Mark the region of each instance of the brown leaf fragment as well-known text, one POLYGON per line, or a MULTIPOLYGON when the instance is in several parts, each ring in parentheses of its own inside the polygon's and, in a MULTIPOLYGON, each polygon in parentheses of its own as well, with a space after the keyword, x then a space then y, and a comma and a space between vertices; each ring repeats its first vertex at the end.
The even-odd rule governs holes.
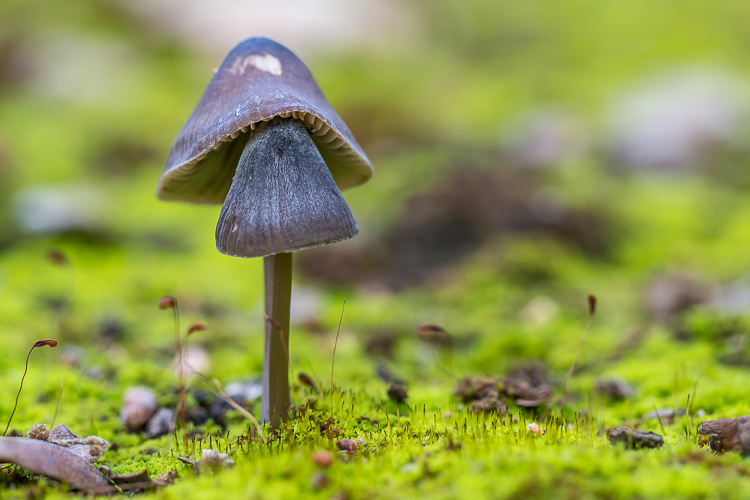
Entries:
POLYGON ((71 452, 79 456, 90 463, 94 463, 106 452, 108 443, 103 439, 96 436, 91 436, 83 438, 75 434, 64 424, 59 424, 52 429, 49 433, 48 441, 53 444, 66 448, 71 452))
POLYGON ((727 419, 722 419, 702 422, 698 428, 698 432, 707 436, 710 448, 716 452, 722 452, 731 451, 739 453, 743 456, 750 456, 750 415, 727 419))
POLYGON ((533 385, 525 380, 507 377, 499 382, 499 390, 501 395, 513 399, 518 406, 533 407, 539 406, 549 400, 551 396, 551 391, 549 387, 544 384, 537 386, 533 385))
POLYGON ((498 389, 498 383, 494 378, 487 376, 474 377, 466 376, 458 382, 454 391, 454 395, 460 398, 465 403, 485 398, 486 396, 497 393, 498 389))
POLYGON ((614 445, 621 443, 628 449, 659 448, 663 446, 664 442, 662 436, 653 432, 633 430, 626 426, 622 426, 608 431, 608 438, 611 444, 614 445))
POLYGON ((505 414, 507 410, 507 406, 494 394, 490 394, 473 402, 473 408, 475 413, 486 412, 496 412, 500 414, 505 414))
POLYGON ((147 468, 141 471, 136 473, 117 475, 113 475, 109 478, 117 485, 143 483, 147 483, 151 481, 147 468))
POLYGON ((110 478, 121 490, 130 492, 136 490, 141 491, 155 488, 159 488, 173 483, 176 476, 176 471, 171 471, 159 478, 154 479, 150 477, 147 468, 137 473, 118 475, 112 475, 110 478))
POLYGON ((595 384, 595 391, 600 394, 605 396, 609 399, 619 401, 633 397, 635 394, 635 390, 626 381, 615 379, 607 379, 599 378, 595 384))
POLYGON ((52 478, 62 482, 68 483, 75 488, 91 493, 112 493, 117 491, 113 485, 93 466, 82 458, 66 449, 44 441, 20 438, 12 438, 0 437, 0 463, 13 463, 24 469, 36 474, 52 478))
POLYGON ((504 404, 499 407, 496 403, 503 399, 512 400, 517 406, 530 407, 537 407, 549 401, 551 394, 550 387, 543 383, 535 384, 522 378, 514 377, 507 377, 503 379, 497 379, 487 376, 465 377, 458 382, 454 391, 454 395, 461 398, 464 403, 473 402, 474 411, 482 411, 496 409, 500 412, 504 413, 504 404))

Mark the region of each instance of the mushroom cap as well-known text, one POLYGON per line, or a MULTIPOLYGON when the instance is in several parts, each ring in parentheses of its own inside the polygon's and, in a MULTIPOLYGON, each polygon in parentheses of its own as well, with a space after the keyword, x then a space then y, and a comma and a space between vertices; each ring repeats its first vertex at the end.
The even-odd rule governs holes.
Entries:
POLYGON ((295 54, 283 46, 266 38, 258 37, 244 40, 231 51, 209 84, 195 109, 176 138, 157 186, 157 196, 164 200, 178 200, 196 203, 221 204, 225 199, 242 152, 256 123, 269 120, 276 116, 291 117, 304 122, 339 188, 344 189, 362 184, 372 176, 372 165, 343 121, 328 103, 309 70, 295 54))

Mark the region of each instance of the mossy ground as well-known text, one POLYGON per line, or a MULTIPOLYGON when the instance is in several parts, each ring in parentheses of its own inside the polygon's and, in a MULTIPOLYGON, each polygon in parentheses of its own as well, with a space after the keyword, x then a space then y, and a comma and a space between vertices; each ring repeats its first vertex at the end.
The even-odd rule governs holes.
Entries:
MULTIPOLYGON (((183 326, 205 320, 210 329, 190 339, 211 353, 210 375, 225 383, 261 374, 262 359, 262 262, 224 257, 214 250, 213 230, 219 209, 158 202, 152 195, 168 147, 218 64, 145 25, 115 1, 87 0, 72 6, 34 0, 9 1, 0 5, 0 39, 39 43, 52 39, 93 50, 79 69, 99 83, 87 91, 1 83, 0 109, 0 416, 10 415, 28 347, 37 339, 55 337, 61 347, 34 351, 12 427, 23 431, 36 422, 50 423, 65 379, 57 420, 80 434, 96 434, 120 446, 99 461, 121 474, 147 468, 154 477, 176 468, 180 477, 174 485, 146 495, 167 498, 499 498, 745 498, 750 492, 748 461, 734 454, 716 456, 696 439, 697 410, 710 419, 750 414, 750 372, 726 334, 746 334, 748 316, 697 308, 684 317, 679 335, 645 315, 644 291, 652 275, 682 268, 724 284, 744 278, 750 265, 750 158, 725 158, 705 177, 611 172, 606 157, 595 152, 538 174, 538 183, 560 190, 569 205, 604 215, 610 230, 606 255, 593 255, 545 233, 502 233, 460 262, 442 270, 429 286, 384 294, 357 287, 323 288, 299 279, 320 301, 317 332, 298 325, 291 335, 292 375, 309 372, 326 392, 321 394, 297 384, 293 391, 295 406, 317 398, 317 409, 287 424, 271 442, 231 444, 248 432, 249 422, 231 411, 226 432, 213 423, 202 426, 203 444, 169 436, 153 440, 124 431, 117 420, 124 390, 133 384, 153 387, 164 406, 176 404, 176 381, 169 367, 174 351, 171 314, 156 307, 159 297, 172 294, 180 300, 183 326), (513 417, 476 414, 451 395, 456 382, 463 375, 500 374, 532 361, 546 366, 553 382, 553 402, 534 411, 510 406, 513 417), (14 223, 13 202, 19 189, 37 185, 82 185, 100 197, 92 228, 85 233, 29 236, 14 223), (672 422, 642 421, 639 428, 664 433, 666 445, 658 450, 626 451, 607 443, 606 429, 635 422, 655 407, 685 408, 690 394, 691 413, 672 422), (364 338, 378 328, 404 334, 388 367, 410 386, 407 403, 398 407, 386 397, 387 384, 374 375, 378 361, 364 353, 364 338), (235 450, 233 469, 196 476, 177 456, 197 456, 209 437, 213 446, 235 450), (441 324, 462 344, 447 358, 415 338, 416 327, 425 323, 441 324), (589 292, 597 295, 599 307, 563 405, 561 383, 578 350, 589 292), (592 390, 598 376, 618 377, 635 386, 637 396, 622 402, 606 401, 592 390), (311 452, 323 448, 336 453, 327 487, 314 491, 311 452), (363 440, 358 455, 337 452, 334 439, 320 432, 319 423, 331 417, 341 437, 363 440), (547 322, 530 322, 522 311, 539 296, 551 298, 560 308, 547 322), (334 339, 344 297, 347 301, 336 357, 333 409, 328 394, 334 339), (100 334, 103 320, 116 323, 121 333, 115 342, 100 334), (61 249, 71 263, 58 266, 45 257, 51 248, 61 249), (544 437, 525 431, 532 420, 548 430, 544 437), (123 149, 144 152, 122 162, 123 149), (68 371, 63 352, 81 366, 68 371), (740 363, 725 363, 730 352, 740 363)), ((597 128, 611 95, 660 69, 700 65, 730 68, 743 78, 748 75, 747 1, 681 2, 567 0, 555 3, 439 0, 410 5, 422 28, 409 48, 388 45, 309 61, 319 83, 370 155, 377 172, 370 184, 345 194, 367 237, 390 227, 402 215, 406 200, 468 163, 499 170, 508 168, 496 155, 500 131, 519 112, 547 104, 568 106, 597 128)), ((0 477, 0 498, 67 497, 55 484, 0 477)))

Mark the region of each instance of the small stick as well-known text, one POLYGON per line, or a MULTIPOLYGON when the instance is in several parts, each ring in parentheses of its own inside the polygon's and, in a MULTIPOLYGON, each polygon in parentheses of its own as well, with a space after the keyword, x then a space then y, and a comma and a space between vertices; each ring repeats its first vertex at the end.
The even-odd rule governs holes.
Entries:
POLYGON ((28 370, 28 364, 30 356, 33 350, 38 347, 48 346, 52 348, 56 347, 59 343, 55 340, 51 339, 47 339, 43 340, 39 340, 32 346, 27 355, 25 365, 25 369, 21 381, 19 389, 16 396, 15 401, 14 407, 8 422, 2 436, 5 436, 11 423, 13 417, 17 408, 18 402, 19 397, 22 390, 24 380, 28 370))
POLYGON ((332 361, 331 376, 330 382, 331 392, 330 398, 331 400, 331 420, 333 416, 333 390, 334 392, 333 381, 334 371, 336 350, 344 313, 346 301, 345 297, 342 306, 342 312, 341 314, 334 345, 332 361))

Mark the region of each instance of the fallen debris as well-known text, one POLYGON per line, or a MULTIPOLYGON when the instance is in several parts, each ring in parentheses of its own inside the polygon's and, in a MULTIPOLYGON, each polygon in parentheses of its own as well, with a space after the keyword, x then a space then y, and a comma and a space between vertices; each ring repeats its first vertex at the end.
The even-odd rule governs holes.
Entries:
POLYGON ((630 429, 627 425, 610 430, 608 433, 608 438, 611 444, 614 445, 622 443, 627 449, 660 448, 664 443, 663 436, 650 431, 641 431, 630 429))
POLYGON ((669 424, 673 423, 676 417, 682 417, 685 413, 684 408, 679 408, 675 409, 671 408, 660 408, 658 409, 652 410, 643 415, 639 420, 638 423, 648 420, 652 419, 656 419, 660 420, 663 424, 669 424))
POLYGON ((698 427, 698 432, 708 437, 709 447, 716 452, 724 452, 731 451, 736 452, 744 456, 750 455, 750 415, 735 418, 714 420, 702 422, 698 427))
POLYGON ((700 280, 685 272, 675 273, 657 275, 649 284, 645 296, 646 306, 650 314, 663 323, 673 328, 677 326, 677 318, 692 307, 708 303, 714 295, 714 287, 710 284, 700 280))
POLYGON ((32 425, 28 432, 28 437, 31 439, 46 441, 49 437, 50 433, 45 424, 36 424, 32 425))
POLYGON ((177 475, 174 470, 168 472, 159 478, 151 478, 147 469, 136 473, 120 475, 115 475, 107 468, 101 468, 113 483, 123 491, 130 493, 141 492, 146 490, 158 488, 169 485, 174 483, 177 475))
POLYGON ((609 226, 603 212, 568 206, 556 192, 539 183, 539 179, 531 172, 479 168, 471 165, 456 165, 455 171, 444 177, 430 189, 416 194, 404 203, 403 212, 397 223, 387 231, 366 242, 354 240, 331 246, 312 249, 299 257, 300 271, 315 282, 327 285, 359 285, 376 291, 398 291, 408 287, 433 284, 440 281, 440 275, 499 235, 530 234, 543 233, 554 239, 573 244, 592 255, 605 255, 610 249, 609 226))
POLYGON ((596 392, 605 396, 609 399, 618 401, 630 398, 636 394, 634 388, 624 381, 615 379, 597 379, 595 386, 595 390, 596 392))
POLYGON ((48 437, 48 442, 66 448, 73 453, 79 456, 91 464, 95 462, 107 451, 108 442, 97 436, 90 436, 83 438, 75 434, 64 424, 59 424, 50 431, 48 437))
POLYGON ((502 413, 506 410, 502 400, 505 399, 511 401, 518 406, 527 407, 537 407, 549 401, 551 393, 549 386, 543 383, 536 384, 521 378, 508 377, 499 379, 487 376, 473 377, 468 376, 458 381, 453 395, 460 397, 465 404, 472 403, 475 411, 487 411, 496 410, 502 413))
POLYGON ((388 397, 397 404, 405 402, 408 396, 407 387, 403 384, 397 382, 393 382, 389 388, 387 392, 388 397))
POLYGON ((483 412, 490 412, 495 411, 501 414, 505 414, 507 411, 507 405, 500 400, 495 393, 491 393, 481 399, 474 401, 472 405, 474 410, 476 413, 483 412))
POLYGON ((12 463, 35 474, 52 478, 62 482, 68 483, 75 488, 91 493, 113 493, 117 491, 107 478, 102 475, 95 467, 85 460, 67 449, 48 442, 34 439, 0 437, 0 462, 7 463, 12 463))

